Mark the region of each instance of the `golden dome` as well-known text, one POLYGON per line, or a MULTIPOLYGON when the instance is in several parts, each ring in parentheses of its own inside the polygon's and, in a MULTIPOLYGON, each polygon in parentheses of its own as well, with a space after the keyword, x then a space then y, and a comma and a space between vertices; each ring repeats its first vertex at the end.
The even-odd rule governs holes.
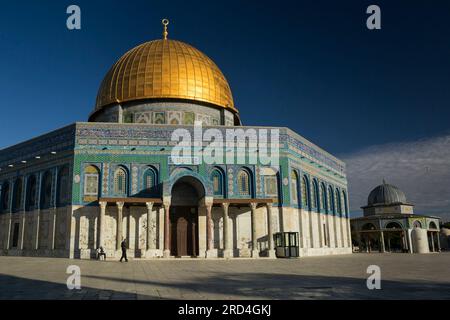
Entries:
POLYGON ((237 113, 234 104, 230 87, 225 77, 215 63, 204 54, 190 45, 176 40, 161 39, 148 42, 131 49, 117 61, 107 74, 102 83, 98 93, 95 112, 99 111, 104 107, 111 104, 147 99, 181 99, 208 103, 237 113))

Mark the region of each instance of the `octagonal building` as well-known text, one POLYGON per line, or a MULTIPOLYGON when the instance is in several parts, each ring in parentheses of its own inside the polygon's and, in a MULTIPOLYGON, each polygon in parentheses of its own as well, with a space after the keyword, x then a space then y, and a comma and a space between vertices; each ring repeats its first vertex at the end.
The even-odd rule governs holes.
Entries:
MULTIPOLYGON (((300 256, 351 253, 351 247, 345 163, 288 128, 242 126, 238 108, 235 104, 230 86, 219 67, 202 52, 186 43, 169 39, 165 30, 163 38, 142 44, 125 53, 109 70, 100 86, 95 106, 86 123, 75 123, 0 151, 0 255, 44 256, 87 259, 94 258, 96 249, 103 246, 108 257, 119 257, 121 240, 126 239, 129 256, 136 258, 181 257, 185 256, 206 258, 275 257, 274 233, 292 232, 299 237, 293 245, 298 246, 300 256), (242 161, 220 161, 210 164, 194 153, 175 157, 174 150, 178 145, 173 138, 178 131, 193 136, 193 149, 201 153, 210 144, 203 138, 209 132, 227 137, 234 132, 238 147, 233 152, 242 161), (262 131, 276 134, 277 165, 264 163, 259 156, 255 163, 249 159, 268 148, 269 142, 258 139, 262 131)), ((228 143, 220 147, 224 155, 232 152, 228 143)))

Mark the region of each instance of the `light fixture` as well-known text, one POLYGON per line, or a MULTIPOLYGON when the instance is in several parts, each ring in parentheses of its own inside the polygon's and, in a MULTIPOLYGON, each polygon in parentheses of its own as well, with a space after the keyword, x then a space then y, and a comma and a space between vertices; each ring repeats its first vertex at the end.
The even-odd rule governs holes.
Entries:
POLYGON ((9 165, 7 166, 11 168, 15 166, 13 164, 9 164, 9 165))
POLYGON ((26 164, 28 162, 26 160, 22 160, 21 163, 26 164))
POLYGON ((35 156, 35 159, 40 159, 42 157, 39 156, 35 156))
POLYGON ((56 155, 56 152, 54 151, 51 152, 52 155, 56 155))

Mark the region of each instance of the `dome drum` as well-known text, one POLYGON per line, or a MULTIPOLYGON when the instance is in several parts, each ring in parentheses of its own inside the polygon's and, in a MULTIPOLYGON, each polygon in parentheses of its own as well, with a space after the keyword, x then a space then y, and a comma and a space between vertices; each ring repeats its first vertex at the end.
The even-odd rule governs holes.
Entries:
POLYGON ((204 126, 215 125, 231 126, 240 125, 240 121, 238 117, 230 111, 210 105, 203 104, 191 101, 184 101, 177 99, 148 99, 140 101, 133 101, 125 103, 109 105, 90 115, 90 122, 108 122, 129 123, 182 125, 194 125, 194 121, 201 121, 204 126))

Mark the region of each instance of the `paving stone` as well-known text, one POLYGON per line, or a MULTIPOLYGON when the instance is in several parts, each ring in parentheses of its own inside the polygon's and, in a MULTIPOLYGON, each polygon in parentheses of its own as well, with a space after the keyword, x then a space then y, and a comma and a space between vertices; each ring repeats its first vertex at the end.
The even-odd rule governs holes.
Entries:
POLYGON ((17 257, 0 257, 0 299, 70 299, 99 300, 191 299, 380 299, 450 299, 450 253, 422 255, 400 254, 358 254, 339 256, 311 257, 291 260, 263 260, 239 259, 226 261, 218 259, 212 260, 195 259, 191 260, 154 260, 132 261, 127 264, 82 260, 17 257), (66 270, 67 266, 72 264, 80 266, 82 290, 68 290, 66 283, 67 277, 66 270), (380 265, 382 290, 368 290, 366 285, 368 265, 380 265))

